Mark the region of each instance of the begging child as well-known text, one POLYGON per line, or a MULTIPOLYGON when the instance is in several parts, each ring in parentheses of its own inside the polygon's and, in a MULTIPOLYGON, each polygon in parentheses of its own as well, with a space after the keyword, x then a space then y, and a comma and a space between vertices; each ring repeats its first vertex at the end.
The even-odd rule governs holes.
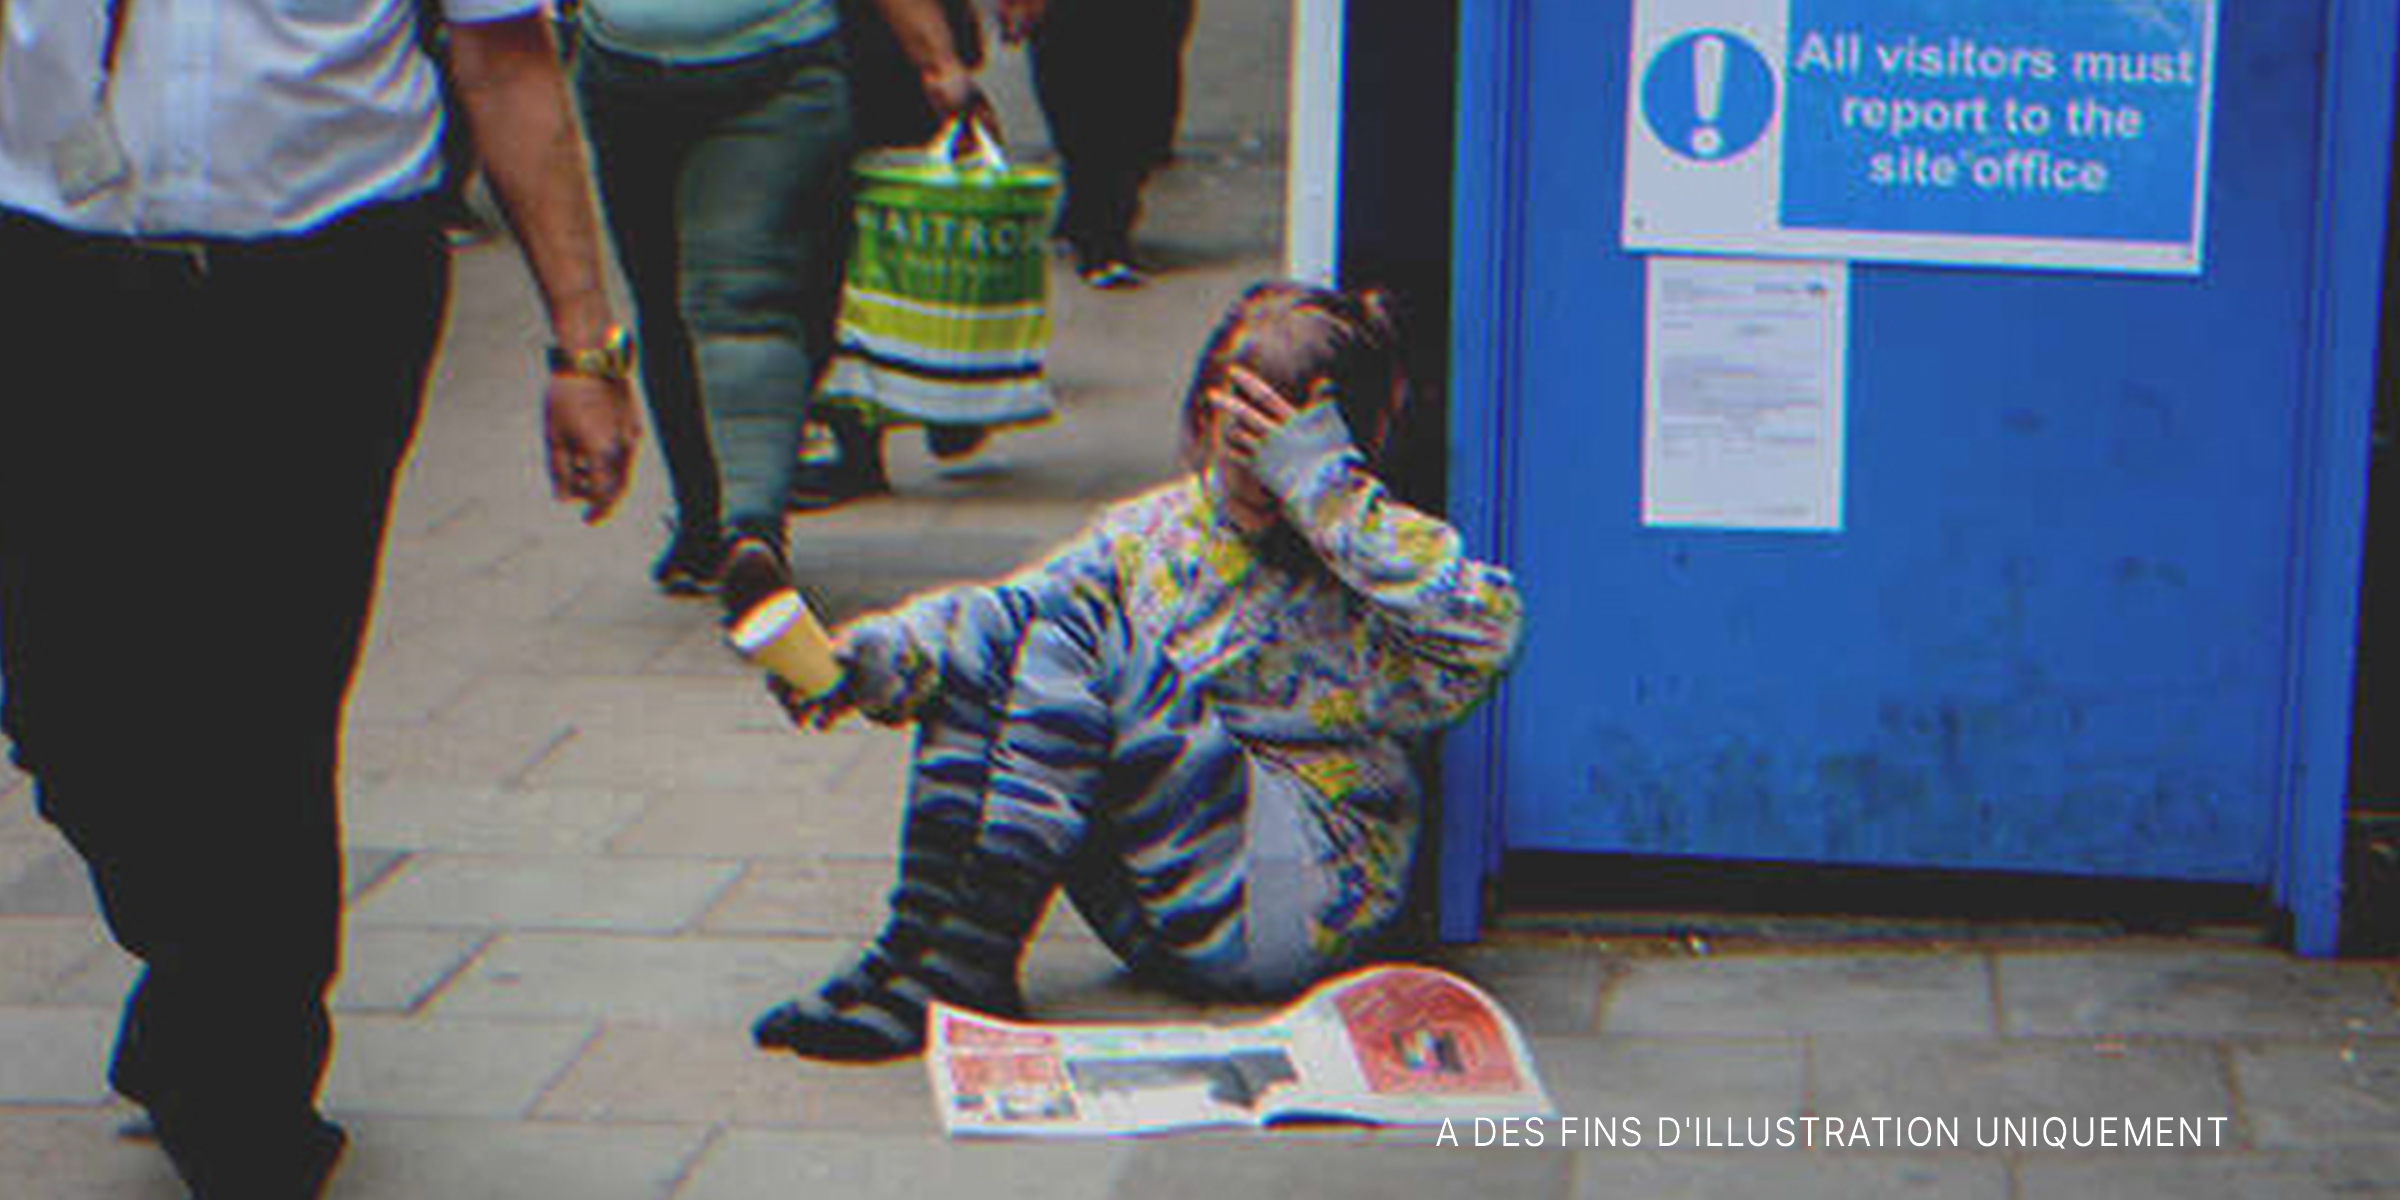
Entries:
POLYGON ((1419 835, 1422 789, 1411 752, 1421 738, 1467 714, 1490 690, 1519 644, 1521 602, 1506 571, 1467 557, 1453 528, 1392 498, 1376 469, 1409 385, 1382 296, 1268 282, 1237 299, 1206 342, 1184 402, 1180 440, 1190 475, 1106 510, 1090 528, 1039 563, 999 582, 937 590, 849 623, 835 639, 843 682, 819 698, 779 691, 796 720, 823 727, 854 708, 876 722, 917 724, 891 916, 854 965, 755 1023, 756 1042, 816 1058, 876 1061, 920 1052, 931 999, 1007 1016, 1022 1013, 1017 970, 1029 935, 1060 888, 1134 973, 1203 995, 1274 999, 1295 992, 1368 954, 1401 910, 1419 835))

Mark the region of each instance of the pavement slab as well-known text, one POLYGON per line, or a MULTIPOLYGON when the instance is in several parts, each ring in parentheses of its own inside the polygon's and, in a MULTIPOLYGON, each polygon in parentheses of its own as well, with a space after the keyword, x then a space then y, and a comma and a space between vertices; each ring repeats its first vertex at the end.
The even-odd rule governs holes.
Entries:
POLYGON ((887 794, 844 781, 887 774, 874 763, 882 749, 863 749, 858 759, 832 775, 833 783, 823 787, 712 789, 687 787, 652 796, 638 817, 612 838, 607 849, 618 855, 734 859, 756 862, 829 856, 891 856, 897 849, 901 807, 898 790, 887 794))
MULTIPOLYGON (((1574 1200, 1608 1200, 1634 1196, 1697 1200, 1965 1200, 2015 1200, 2006 1166, 1995 1159, 1843 1155, 1790 1150, 1666 1152, 1581 1151, 1574 1154, 1574 1200)), ((2116 1194, 2094 1191, 2085 1197, 2116 1194)))
POLYGON ((111 1095, 104 1078, 107 1049, 115 1032, 116 1013, 105 1008, 0 1007, 0 1105, 84 1105, 105 1103, 111 1095))
POLYGON ((2374 1039, 2236 1046, 2230 1052, 2236 1084, 2250 1117, 2256 1143, 2262 1147, 2295 1148, 2347 1145, 2400 1146, 2400 1039, 2374 1039))
POLYGON ((746 1026, 732 1023, 701 1026, 612 1023, 604 1026, 576 1059, 547 1088, 530 1115, 558 1122, 803 1128, 823 1125, 819 1109, 825 1089, 791 1055, 762 1051, 751 1042, 746 1026))
POLYGON ((881 930, 888 914, 886 899, 895 883, 897 858, 847 858, 815 857, 752 863, 699 921, 701 931, 721 935, 801 934, 865 938, 881 930))
POLYGON ((528 1116, 547 1086, 573 1063, 598 1030, 589 1022, 487 1021, 455 1018, 421 1019, 363 1014, 342 1019, 324 1093, 325 1105, 339 1119, 366 1114, 456 1118, 516 1118, 528 1116))
MULTIPOLYGON (((353 928, 345 933, 342 968, 329 1003, 335 1013, 400 1013, 413 1011, 473 957, 488 935, 472 931, 353 928)), ((42 995, 42 1003, 113 1008, 120 1005, 138 976, 139 962, 110 942, 97 948, 42 995)))
POLYGON ((2019 1169, 2019 1185, 2015 1200, 2089 1200, 2095 1196, 2118 1200, 2353 1200, 2400 1195, 2400 1155, 2387 1148, 2360 1147, 2263 1155, 2195 1155, 2162 1162, 2114 1157, 2093 1158, 2072 1162, 2029 1162, 2019 1169))
POLYGON ((1048 1200, 1101 1200, 1138 1193, 1114 1190, 1116 1178, 1131 1153, 1128 1143, 1027 1144, 1020 1142, 950 1142, 833 1132, 801 1133, 736 1130, 712 1143, 674 1200, 752 1200, 764 1196, 887 1196, 926 1200, 987 1200, 1001 1196, 1038 1196, 1048 1200))
MULTIPOLYGON (((1979 1150, 1986 1131, 1995 1143, 2005 1137, 1999 1122, 2027 1118, 2115 1116, 2221 1120, 2209 1128, 2229 1146, 2241 1145, 2242 1128, 2218 1046, 2184 1040, 2099 1041, 2079 1039, 1934 1038, 1918 1036, 1861 1034, 1814 1038, 1812 1108, 1820 1114, 1847 1118, 1885 1116, 1924 1118, 1951 1124, 1963 1150, 1979 1150)), ((2128 1154, 2187 1154, 2188 1148, 2124 1151, 2128 1154)))
POLYGON ((2380 1034, 2400 1033, 2400 1013, 2379 969, 2367 965, 2305 961, 2271 949, 2133 945, 2109 949, 1995 954, 2003 1031, 2022 1036, 2185 1035, 2232 1037, 2380 1034))
POLYGON ((1537 1069, 1560 1116, 1585 1121, 1636 1119, 1645 1124, 1688 1116, 1767 1118, 1803 1116, 1808 1108, 1808 1045, 1799 1038, 1723 1039, 1680 1037, 1533 1037, 1537 1069))
POLYGON ((116 1128, 126 1117, 126 1110, 109 1107, 58 1109, 0 1107, 0 1180, 6 1181, 11 1196, 29 1200, 183 1200, 185 1191, 165 1158, 152 1146, 120 1140, 116 1128))
POLYGON ((1602 1031, 1613 1034, 1799 1035, 1829 1033, 1983 1034, 1994 1029, 1988 966, 1981 955, 1938 952, 1862 951, 1847 953, 1718 955, 1701 959, 1636 961, 1611 985, 1600 1020, 1602 1031))
POLYGON ((1374 1200, 1394 1196, 1508 1197, 1512 1200, 1564 1200, 1576 1156, 1554 1148, 1477 1150, 1363 1140, 1356 1137, 1227 1133, 1134 1142, 1135 1151, 1111 1196, 1131 1200, 1218 1200, 1230 1196, 1307 1196, 1315 1200, 1374 1200))
POLYGON ((517 789, 388 781, 352 787, 344 797, 344 837, 349 845, 414 852, 435 851, 465 854, 504 853, 534 855, 598 854, 648 807, 651 798, 641 793, 586 790, 517 789))
POLYGON ((1494 996, 1509 1012, 1526 1034, 1587 1035, 1595 1030, 1604 987, 1625 972, 1623 960, 1583 945, 1560 939, 1496 939, 1473 945, 1437 948, 1430 956, 1430 962, 1468 977, 1494 996))
POLYGON ((17 917, 0 924, 0 1006, 33 1004, 46 999, 109 946, 104 929, 95 918, 66 916, 62 917, 17 917))
POLYGON ((537 1020, 576 1019, 682 1025, 744 1030, 759 1013, 844 964, 854 947, 848 939, 746 939, 558 933, 508 933, 496 940, 428 1003, 425 1011, 433 1015, 537 1020))
POLYGON ((634 1128, 566 1125, 538 1122, 382 1117, 350 1122, 351 1147, 324 1200, 667 1200, 710 1136, 704 1128, 668 1126, 634 1128))
POLYGON ((363 926, 501 930, 576 930, 666 934, 689 928, 738 879, 739 867, 726 863, 656 859, 614 859, 582 856, 417 854, 354 906, 352 920, 363 926))

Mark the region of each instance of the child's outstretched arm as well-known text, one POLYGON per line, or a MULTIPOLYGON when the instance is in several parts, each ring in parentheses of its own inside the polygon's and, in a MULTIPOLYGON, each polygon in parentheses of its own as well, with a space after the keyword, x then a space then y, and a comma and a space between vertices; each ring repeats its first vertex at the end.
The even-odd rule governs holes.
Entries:
POLYGON ((1219 412, 1236 423, 1230 441, 1281 507, 1284 515, 1338 580, 1368 603, 1370 650, 1380 658, 1365 708, 1379 724, 1403 733, 1438 727, 1462 716, 1482 699, 1517 650, 1522 626, 1522 602, 1508 571, 1466 556, 1458 532, 1441 519, 1401 504, 1366 466, 1330 396, 1320 394, 1296 409, 1255 375, 1236 366, 1219 412))
POLYGON ((956 680, 997 678, 1011 671, 1028 623, 1089 588, 1113 589, 1113 563, 1097 533, 1088 531, 1012 575, 993 583, 956 586, 920 593, 894 608, 861 616, 840 628, 834 654, 844 670, 843 682, 826 703, 806 713, 826 724, 852 708, 880 723, 901 724, 911 720, 956 680))

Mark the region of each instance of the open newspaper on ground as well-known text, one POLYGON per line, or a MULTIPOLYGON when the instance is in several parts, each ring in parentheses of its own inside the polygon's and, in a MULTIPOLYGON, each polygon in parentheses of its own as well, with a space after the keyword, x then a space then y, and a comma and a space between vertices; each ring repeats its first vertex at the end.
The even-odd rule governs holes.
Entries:
POLYGON ((1245 1024, 1031 1024, 1006 1021, 936 1002, 931 1013, 927 1063, 946 1130, 953 1135, 1091 1136, 1207 1126, 1318 1122, 1429 1124, 1485 1117, 1548 1118, 1554 1114, 1521 1034, 1501 1006, 1473 984, 1447 972, 1417 966, 1376 966, 1329 979, 1268 1018, 1245 1024))

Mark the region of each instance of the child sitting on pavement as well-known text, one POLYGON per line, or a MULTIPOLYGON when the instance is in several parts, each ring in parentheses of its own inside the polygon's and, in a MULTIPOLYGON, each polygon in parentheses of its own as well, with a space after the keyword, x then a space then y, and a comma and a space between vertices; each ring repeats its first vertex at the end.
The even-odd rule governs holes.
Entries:
POLYGON ((1023 1013, 1017 970, 1027 941, 1055 892, 1063 888, 1099 936, 1137 974, 1200 995, 1266 999, 1288 995, 1368 954, 1400 913, 1419 834, 1422 786, 1411 763, 1416 741, 1463 716, 1487 694, 1518 646, 1521 602, 1506 571, 1466 557, 1451 526, 1394 500, 1374 470, 1409 388, 1383 298, 1270 282, 1245 292, 1208 338, 1185 400, 1180 433, 1188 476, 1115 506, 1045 560, 997 583, 939 589, 849 623, 835 640, 844 682, 822 698, 780 693, 796 721, 822 728, 853 709, 880 723, 918 725, 889 922, 850 968, 756 1021, 756 1042, 824 1060, 882 1060, 920 1052, 931 999, 1007 1016, 1023 1013))

